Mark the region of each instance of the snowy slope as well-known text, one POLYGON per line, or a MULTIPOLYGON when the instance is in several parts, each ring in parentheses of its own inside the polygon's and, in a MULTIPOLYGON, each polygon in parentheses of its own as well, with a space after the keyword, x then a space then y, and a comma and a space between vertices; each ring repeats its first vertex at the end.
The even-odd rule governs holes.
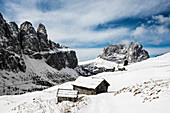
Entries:
POLYGON ((100 58, 95 58, 97 59, 86 61, 80 62, 77 64, 82 65, 94 64, 94 66, 101 67, 109 68, 113 68, 113 67, 117 66, 117 63, 108 61, 100 58))
POLYGON ((11 95, 34 91, 37 90, 42 90, 49 87, 69 81, 74 80, 78 77, 78 73, 73 69, 77 67, 78 62, 75 51, 69 49, 69 48, 54 42, 50 40, 50 38, 44 25, 40 23, 38 26, 37 31, 30 22, 26 21, 21 24, 19 28, 15 22, 8 22, 4 19, 2 14, 0 12, 0 95, 11 95))
POLYGON ((165 54, 159 57, 153 58, 137 63, 126 66, 127 71, 106 72, 95 75, 95 77, 101 77, 107 80, 110 84, 108 91, 108 93, 104 93, 96 95, 79 95, 79 97, 84 97, 75 103, 69 102, 64 102, 56 104, 56 92, 58 88, 72 88, 72 84, 75 82, 69 82, 59 85, 50 88, 42 91, 23 94, 23 95, 0 96, 0 108, 3 113, 14 113, 18 112, 27 113, 39 113, 43 112, 52 113, 60 113, 68 111, 82 113, 126 113, 169 113, 170 111, 169 104, 170 106, 170 53, 165 54))
POLYGON ((50 87, 48 85, 54 84, 60 84, 67 81, 74 80, 78 77, 78 76, 77 72, 73 69, 67 67, 60 70, 60 71, 53 68, 46 63, 44 59, 39 60, 33 59, 26 55, 23 55, 23 58, 27 68, 25 73, 21 72, 15 73, 11 71, 8 71, 4 70, 0 71, 0 95, 9 94, 19 94, 35 90, 39 89, 39 90, 50 87), (11 88, 8 88, 9 87, 11 88))

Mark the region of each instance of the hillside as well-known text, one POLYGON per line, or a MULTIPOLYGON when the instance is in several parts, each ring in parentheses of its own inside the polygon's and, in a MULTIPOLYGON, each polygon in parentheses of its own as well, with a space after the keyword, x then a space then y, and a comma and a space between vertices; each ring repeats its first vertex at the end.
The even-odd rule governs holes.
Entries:
MULTIPOLYGON (((60 85, 57 85, 46 90, 29 93, 24 94, 20 95, 2 96, 0 98, 0 108, 3 113, 12 113, 16 112, 31 113, 47 112, 56 113, 60 113, 66 111, 82 113, 126 113, 124 112, 137 113, 135 112, 143 113, 147 112, 152 113, 169 113, 170 111, 169 104, 170 106, 170 52, 161 56, 153 58, 148 59, 144 61, 133 64, 126 66, 127 71, 104 72, 93 76, 97 77, 101 77, 107 80, 110 84, 108 93, 104 93, 96 95, 79 95, 82 99, 76 103, 68 102, 64 102, 56 104, 56 92, 58 88, 72 88, 72 82, 68 82, 60 85)), ((109 64, 104 62, 104 60, 102 60, 102 66, 109 64)), ((111 66, 111 63, 108 65, 111 66)), ((85 63, 80 63, 83 64, 85 63)))
POLYGON ((21 24, 19 28, 15 22, 8 22, 4 19, 2 14, 0 12, 0 95, 20 94, 22 93, 29 92, 37 90, 41 90, 52 86, 56 84, 60 84, 70 80, 74 80, 78 77, 78 73, 73 69, 78 65, 78 60, 76 54, 76 52, 63 45, 54 42, 49 39, 46 28, 43 24, 39 23, 37 31, 30 22, 26 21, 21 24))
POLYGON ((108 69, 112 69, 115 70, 112 68, 122 65, 127 65, 131 63, 135 63, 140 62, 149 58, 150 57, 148 52, 144 49, 143 50, 143 46, 138 42, 127 42, 129 43, 124 43, 117 45, 110 45, 104 48, 101 54, 95 59, 90 61, 82 62, 84 63, 79 63, 79 67, 78 69, 76 68, 80 75, 85 76, 95 75, 99 73, 104 72, 108 69))

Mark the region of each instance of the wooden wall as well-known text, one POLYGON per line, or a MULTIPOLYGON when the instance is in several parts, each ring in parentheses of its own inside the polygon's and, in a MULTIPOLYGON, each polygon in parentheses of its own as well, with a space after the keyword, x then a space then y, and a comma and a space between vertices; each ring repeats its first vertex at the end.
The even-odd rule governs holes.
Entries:
POLYGON ((107 92, 108 86, 108 84, 107 83, 103 81, 104 82, 100 83, 96 89, 96 93, 99 94, 100 93, 107 92))
POLYGON ((57 101, 60 102, 65 101, 69 101, 76 102, 78 98, 65 97, 57 97, 57 101))
POLYGON ((74 86, 73 87, 74 90, 78 90, 79 92, 79 94, 83 94, 92 95, 96 95, 96 90, 94 89, 90 89, 82 87, 74 86))
POLYGON ((73 89, 76 90, 80 91, 79 92, 79 94, 84 94, 91 95, 95 95, 100 93, 107 92, 108 86, 108 84, 107 83, 103 81, 103 82, 100 83, 96 89, 91 89, 83 87, 73 85, 73 89))

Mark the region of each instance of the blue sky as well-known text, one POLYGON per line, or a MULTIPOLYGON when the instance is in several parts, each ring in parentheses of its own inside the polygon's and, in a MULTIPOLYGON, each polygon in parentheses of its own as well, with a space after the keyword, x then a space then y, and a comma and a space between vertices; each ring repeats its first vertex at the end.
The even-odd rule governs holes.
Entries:
POLYGON ((36 29, 39 23, 43 23, 46 27, 48 31, 48 35, 50 39, 54 41, 73 48, 77 51, 78 55, 80 61, 92 59, 98 56, 103 48, 111 44, 115 44, 124 43, 130 41, 137 41, 141 43, 149 52, 151 56, 169 51, 170 51, 170 0, 83 0, 21 0, 0 0, 0 11, 4 16, 5 19, 16 22, 20 24, 26 20, 31 22, 36 29))

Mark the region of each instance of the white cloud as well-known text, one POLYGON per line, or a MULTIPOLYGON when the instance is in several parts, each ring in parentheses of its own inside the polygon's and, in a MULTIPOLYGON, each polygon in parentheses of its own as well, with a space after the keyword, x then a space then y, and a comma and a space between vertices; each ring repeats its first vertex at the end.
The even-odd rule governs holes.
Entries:
POLYGON ((160 48, 162 47, 152 48, 153 47, 149 48, 143 48, 148 51, 150 56, 153 56, 166 53, 169 52, 170 52, 170 47, 164 47, 160 48))
MULTIPOLYGON (((131 36, 134 36, 136 38, 142 38, 140 37, 144 38, 149 36, 149 34, 151 39, 153 37, 154 40, 150 43, 155 43, 153 44, 158 45, 164 40, 159 39, 156 37, 154 36, 157 35, 162 35, 168 33, 169 33, 170 30, 168 28, 166 23, 163 23, 159 25, 152 24, 154 25, 148 26, 146 24, 146 27, 143 23, 141 26, 137 27, 136 28, 136 29, 132 31, 131 36)), ((155 22, 152 20, 150 20, 146 23, 151 23, 155 22)), ((161 16, 162 18, 162 15, 161 16)))
POLYGON ((152 42, 151 40, 150 44, 157 45, 159 45, 162 41, 163 43, 163 40, 157 37, 153 37, 152 42))
POLYGON ((131 36, 137 37, 141 37, 142 36, 146 33, 148 32, 145 27, 144 25, 140 25, 142 26, 138 27, 133 31, 132 32, 131 36))
POLYGON ((85 61, 94 59, 98 57, 102 52, 103 48, 75 48, 74 50, 76 51, 78 59, 80 60, 78 61, 85 61))
POLYGON ((169 29, 164 26, 158 26, 157 29, 158 33, 161 34, 168 33, 169 31, 169 29))
MULTIPOLYGON (((166 2, 168 0, 164 0, 146 1, 146 2, 139 0, 96 0, 98 1, 90 0, 86 0, 82 1, 76 0, 72 1, 68 0, 61 0, 62 5, 59 9, 55 9, 48 12, 43 12, 37 8, 36 3, 44 0, 21 0, 17 3, 11 2, 6 2, 6 8, 7 12, 5 15, 9 20, 13 20, 20 24, 26 20, 32 22, 34 26, 40 22, 44 24, 47 28, 50 39, 54 40, 58 42, 65 40, 77 40, 78 43, 74 43, 74 45, 81 45, 81 43, 93 41, 98 41, 102 42, 111 38, 118 38, 124 35, 129 34, 129 28, 108 29, 104 31, 96 32, 91 29, 96 25, 101 24, 112 20, 116 20, 122 18, 140 15, 140 14, 145 16, 165 10, 166 10, 166 7, 158 7, 161 9, 155 8, 159 5, 166 2)), ((145 28, 140 27, 132 34, 135 36, 140 35, 146 32, 145 28)), ((51 0, 47 2, 55 3, 55 1, 51 0)))
POLYGON ((170 21, 170 15, 167 17, 162 16, 164 15, 159 15, 157 16, 152 16, 153 19, 158 21, 160 23, 169 23, 170 21))

